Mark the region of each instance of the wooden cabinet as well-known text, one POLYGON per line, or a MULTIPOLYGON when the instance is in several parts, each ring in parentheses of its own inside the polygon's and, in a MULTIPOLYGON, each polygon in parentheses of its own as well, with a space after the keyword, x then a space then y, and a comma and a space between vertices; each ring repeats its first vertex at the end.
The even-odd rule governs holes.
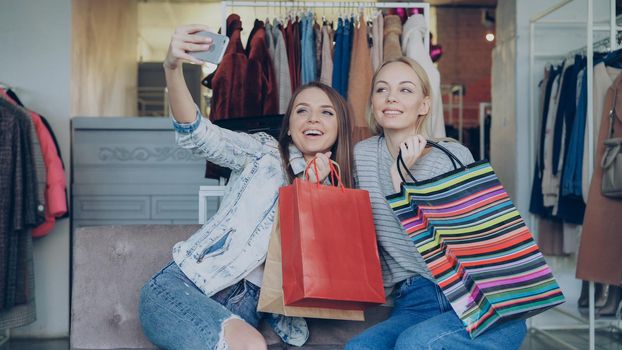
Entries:
MULTIPOLYGON (((176 145, 171 120, 165 117, 76 117, 71 120, 72 136, 71 145, 72 215, 73 227, 116 224, 195 224, 199 222, 199 188, 203 185, 218 185, 218 180, 204 179, 205 161, 176 145)), ((203 202, 205 215, 209 217, 217 210, 218 198, 210 198, 203 202)))

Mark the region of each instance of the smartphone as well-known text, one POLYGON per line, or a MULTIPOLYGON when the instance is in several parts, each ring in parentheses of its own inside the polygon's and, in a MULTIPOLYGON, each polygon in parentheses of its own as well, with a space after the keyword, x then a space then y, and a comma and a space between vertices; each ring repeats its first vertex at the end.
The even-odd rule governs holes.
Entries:
POLYGON ((212 44, 207 51, 200 51, 190 52, 190 55, 201 60, 205 62, 209 62, 215 64, 219 64, 223 57, 229 42, 229 38, 227 36, 207 31, 202 31, 195 34, 212 38, 212 44))

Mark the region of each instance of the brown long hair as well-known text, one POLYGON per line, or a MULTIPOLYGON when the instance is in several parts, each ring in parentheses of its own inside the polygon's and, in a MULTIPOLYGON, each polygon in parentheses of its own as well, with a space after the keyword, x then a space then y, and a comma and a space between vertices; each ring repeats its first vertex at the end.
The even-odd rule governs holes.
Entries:
MULTIPOLYGON (((366 119, 369 127, 374 134, 379 134, 383 132, 381 127, 376 121, 371 104, 375 84, 378 75, 381 70, 391 63, 400 62, 410 66, 421 82, 422 91, 424 97, 429 97, 432 101, 432 91, 429 78, 424 68, 414 60, 405 56, 385 61, 376 71, 372 78, 372 82, 367 109, 366 119)), ((427 133, 428 128, 427 125, 430 118, 428 117, 432 109, 431 105, 428 114, 420 116, 419 121, 416 127, 416 133, 424 136, 427 138, 432 136, 427 133)))
POLYGON ((332 153, 331 158, 339 164, 341 171, 341 176, 344 186, 352 188, 353 183, 352 170, 352 154, 351 131, 350 119, 351 113, 348 105, 341 95, 332 88, 319 82, 311 82, 296 89, 293 94, 288 105, 282 124, 278 141, 283 163, 290 184, 295 177, 289 161, 290 156, 289 151, 289 146, 292 142, 291 137, 287 134, 290 125, 289 120, 293 111, 295 99, 303 91, 310 88, 317 88, 323 91, 328 97, 334 107, 338 123, 338 134, 337 139, 331 150, 332 153))

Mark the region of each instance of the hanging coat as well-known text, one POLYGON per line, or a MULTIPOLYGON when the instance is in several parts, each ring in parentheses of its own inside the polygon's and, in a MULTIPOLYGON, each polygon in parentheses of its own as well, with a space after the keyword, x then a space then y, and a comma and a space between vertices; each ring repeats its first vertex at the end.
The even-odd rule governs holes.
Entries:
POLYGON ((352 55, 349 74, 348 92, 347 94, 353 117, 353 121, 351 124, 353 128, 352 140, 353 144, 372 136, 366 120, 366 113, 369 102, 373 74, 370 50, 368 43, 367 26, 365 19, 361 17, 358 28, 354 27, 354 38, 352 48, 352 55))
POLYGON ((229 35, 230 41, 222 60, 212 78, 208 87, 213 90, 212 102, 210 108, 209 119, 213 121, 221 119, 233 118, 247 115, 244 110, 244 103, 239 102, 245 100, 246 87, 245 87, 248 59, 242 46, 241 37, 242 24, 239 16, 235 14, 231 14, 227 19, 227 32, 229 35))
POLYGON ((333 69, 334 65, 333 60, 333 34, 332 28, 326 25, 322 25, 322 54, 320 74, 320 81, 328 86, 332 86, 333 74, 333 69))
POLYGON ((342 18, 338 18, 337 28, 335 32, 335 42, 333 67, 332 78, 332 82, 331 86, 343 96, 347 93, 342 90, 343 86, 341 70, 342 69, 341 65, 343 60, 344 42, 344 27, 342 18))
POLYGON ((277 114, 279 109, 278 93, 273 65, 265 39, 266 34, 263 22, 256 20, 253 37, 249 44, 249 55, 244 87, 246 91, 244 98, 244 112, 246 116, 270 115, 277 114))
POLYGON ((299 21, 290 21, 289 19, 287 27, 285 30, 286 34, 286 43, 290 75, 292 90, 293 93, 300 85, 301 78, 300 75, 300 60, 301 50, 299 21))
POLYGON ((24 111, 4 98, 0 96, 0 130, 4 131, 0 142, 0 174, 0 328, 6 329, 25 325, 35 320, 34 291, 34 279, 32 259, 32 238, 30 230, 44 221, 44 216, 38 213, 36 173, 33 159, 30 118, 24 111))
POLYGON ((604 140, 609 137, 609 111, 614 102, 617 112, 613 137, 622 137, 622 74, 620 74, 608 90, 606 95, 603 113, 601 117, 600 130, 596 141, 595 164, 589 192, 578 253, 576 275, 579 279, 615 285, 622 285, 622 265, 620 257, 622 250, 622 236, 619 231, 622 226, 622 200, 609 198, 602 195, 601 190, 602 176, 603 172, 599 164, 604 154, 604 140), (615 92, 616 88, 618 92, 616 97, 615 92))
POLYGON ((275 20, 274 25, 269 27, 266 24, 266 38, 269 38, 268 43, 270 54, 272 59, 278 93, 279 105, 278 113, 283 114, 285 113, 292 95, 291 82, 290 77, 289 66, 285 41, 281 27, 282 27, 281 23, 275 20))
POLYGON ((402 23, 399 16, 395 15, 389 15, 384 17, 384 21, 383 44, 384 45, 383 52, 383 56, 384 61, 386 61, 401 57, 402 53, 400 41, 400 37, 402 33, 402 23))
POLYGON ((304 85, 316 80, 317 74, 317 65, 315 51, 315 42, 313 26, 312 14, 308 13, 303 15, 301 19, 301 71, 301 84, 304 85))
MULTIPOLYGON (((594 66, 593 72, 593 105, 592 135, 594 142, 598 138, 600 123, 600 117, 603 112, 605 101, 605 99, 608 89, 613 83, 618 75, 622 73, 622 69, 606 66, 603 61, 594 66)), ((581 177, 582 181, 582 196, 585 203, 587 203, 588 194, 591 180, 588 174, 589 161, 588 156, 588 152, 584 152, 582 165, 583 164, 581 177)), ((588 146, 590 128, 586 125, 584 137, 584 144, 588 146)), ((599 162, 599 160, 595 160, 595 164, 599 162)))
POLYGON ((378 13, 373 17, 372 22, 372 64, 374 73, 380 66, 383 62, 383 38, 384 22, 383 18, 382 13, 378 13))

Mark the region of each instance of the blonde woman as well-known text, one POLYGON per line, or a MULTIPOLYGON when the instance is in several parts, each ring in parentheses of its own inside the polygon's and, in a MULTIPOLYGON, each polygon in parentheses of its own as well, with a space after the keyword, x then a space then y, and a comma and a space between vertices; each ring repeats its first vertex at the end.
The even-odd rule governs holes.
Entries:
MULTIPOLYGON (((526 332, 525 322, 521 320, 506 322, 490 329, 475 339, 471 339, 462 323, 438 286, 413 243, 404 232, 400 223, 385 200, 386 196, 399 191, 401 179, 397 169, 396 159, 400 150, 407 166, 418 180, 426 180, 454 169, 451 161, 443 152, 435 148, 425 148, 428 137, 425 133, 431 101, 431 91, 429 79, 421 66, 409 58, 401 57, 384 63, 378 70, 373 79, 368 118, 370 127, 377 135, 358 143, 355 148, 355 181, 357 186, 370 192, 384 282, 387 295, 394 300, 394 307, 389 318, 350 340, 345 349, 397 349, 401 350, 422 349, 519 349, 526 332)), ((438 140, 464 164, 473 163, 473 158, 468 149, 453 140, 438 140)))

